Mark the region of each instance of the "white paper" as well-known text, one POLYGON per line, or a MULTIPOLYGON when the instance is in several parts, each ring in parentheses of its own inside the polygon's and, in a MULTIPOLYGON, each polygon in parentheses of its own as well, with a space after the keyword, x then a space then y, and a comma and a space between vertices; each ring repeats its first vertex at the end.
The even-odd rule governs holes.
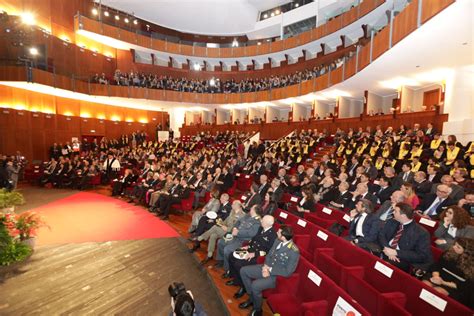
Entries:
POLYGON ((323 240, 326 241, 328 237, 328 235, 322 231, 318 231, 317 236, 323 240))
POLYGON ((436 222, 432 220, 422 217, 419 222, 421 224, 428 225, 426 226, 434 227, 436 224, 436 222))
POLYGON ((305 227, 307 223, 307 222, 301 219, 300 218, 297 222, 297 224, 303 227, 305 227))
POLYGON ((393 269, 390 268, 384 264, 378 261, 375 264, 374 268, 378 271, 380 272, 389 278, 391 278, 393 273, 393 269))
POLYGON ((447 304, 447 301, 445 300, 425 289, 422 289, 422 290, 419 297, 426 302, 431 305, 443 312, 444 312, 445 309, 447 304))
POLYGON ((245 178, 248 179, 251 177, 248 175, 246 175, 245 178))
POLYGON ((348 315, 361 316, 361 313, 354 309, 354 307, 352 306, 345 300, 341 297, 340 296, 337 300, 332 313, 333 316, 344 316, 348 315))
POLYGON ((345 214, 343 217, 344 220, 348 222, 352 221, 351 220, 351 217, 349 215, 345 214))
POLYGON ((374 183, 372 184, 379 185, 380 183, 380 181, 376 180, 372 182, 374 183))
POLYGON ((240 177, 241 174, 240 173, 236 173, 236 176, 239 177, 240 177))
POLYGON ((320 286, 322 279, 320 276, 311 270, 309 270, 308 273, 308 278, 314 282, 317 286, 320 286))
POLYGON ((324 207, 323 206, 322 212, 327 213, 325 214, 331 215, 332 214, 332 210, 328 208, 324 207))
POLYGON ((291 196, 290 201, 295 202, 299 201, 298 200, 298 198, 296 197, 292 197, 291 196))
POLYGON ((240 198, 245 201, 246 199, 247 201, 247 196, 244 195, 240 198))
POLYGON ((288 216, 288 214, 284 212, 280 212, 280 215, 278 215, 282 218, 286 219, 288 216))

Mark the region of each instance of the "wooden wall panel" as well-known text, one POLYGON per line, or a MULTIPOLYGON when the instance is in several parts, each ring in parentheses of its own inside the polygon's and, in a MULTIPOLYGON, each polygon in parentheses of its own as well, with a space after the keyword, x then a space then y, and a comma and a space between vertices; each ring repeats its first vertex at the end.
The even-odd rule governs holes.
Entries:
POLYGON ((328 75, 327 73, 317 78, 316 79, 316 91, 318 91, 326 89, 328 86, 328 75))
POLYGON ((330 75, 330 79, 331 85, 334 85, 338 83, 342 82, 342 67, 340 67, 336 69, 332 71, 331 71, 330 75))
POLYGON ((344 27, 356 21, 357 19, 357 12, 358 10, 356 6, 348 11, 342 14, 342 27, 344 27))
POLYGON ((370 45, 366 45, 362 47, 361 48, 359 51, 358 71, 360 71, 367 66, 370 62, 370 45))
POLYGON ((416 29, 417 24, 418 1, 422 0, 413 0, 403 11, 394 18, 393 28, 392 43, 394 45, 416 29))
POLYGON ((375 35, 373 42, 373 46, 372 59, 373 61, 389 49, 389 41, 390 29, 390 25, 389 25, 385 27, 385 28, 375 35))
MULTIPOLYGON (((206 57, 207 53, 207 48, 205 47, 195 46, 194 49, 194 55, 197 56, 206 57)), ((180 45, 183 46, 185 45, 180 45)))
POLYGON ((435 0, 437 1, 429 0, 422 0, 422 23, 424 23, 439 12, 451 4, 455 2, 455 0, 435 0))

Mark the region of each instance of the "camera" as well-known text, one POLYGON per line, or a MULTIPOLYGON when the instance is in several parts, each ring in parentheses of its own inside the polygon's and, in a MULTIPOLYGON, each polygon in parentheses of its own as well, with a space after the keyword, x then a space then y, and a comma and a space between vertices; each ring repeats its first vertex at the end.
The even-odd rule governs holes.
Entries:
POLYGON ((171 297, 176 300, 176 297, 181 294, 186 293, 186 289, 184 283, 180 282, 174 282, 168 287, 168 291, 171 297))

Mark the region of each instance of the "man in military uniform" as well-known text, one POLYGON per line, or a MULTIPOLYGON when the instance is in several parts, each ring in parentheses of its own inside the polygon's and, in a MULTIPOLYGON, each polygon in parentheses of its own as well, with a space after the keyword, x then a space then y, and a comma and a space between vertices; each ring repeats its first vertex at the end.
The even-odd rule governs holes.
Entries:
POLYGON ((275 221, 274 217, 270 215, 265 215, 261 221, 261 226, 258 232, 251 240, 247 246, 241 248, 248 252, 245 256, 239 259, 232 255, 229 258, 230 275, 233 279, 227 282, 226 285, 234 285, 242 287, 234 296, 235 298, 239 298, 245 294, 245 290, 243 287, 242 281, 240 277, 240 269, 245 266, 257 264, 257 257, 266 255, 273 245, 277 235, 273 227, 274 221, 275 221))
POLYGON ((217 259, 219 262, 217 266, 223 265, 225 272, 224 276, 227 277, 229 276, 229 264, 228 259, 231 254, 238 248, 242 245, 242 242, 249 240, 256 235, 258 230, 260 226, 260 218, 262 210, 260 205, 253 205, 248 214, 237 221, 234 226, 231 234, 233 238, 223 238, 218 241, 218 246, 217 259))
POLYGON ((292 228, 283 224, 277 232, 278 238, 273 245, 266 257, 264 264, 260 264, 243 267, 240 271, 240 275, 246 291, 250 298, 243 303, 239 304, 239 308, 244 309, 253 305, 253 309, 250 316, 262 316, 262 291, 276 286, 276 276, 290 277, 296 269, 300 255, 299 250, 292 240, 293 234, 292 228))

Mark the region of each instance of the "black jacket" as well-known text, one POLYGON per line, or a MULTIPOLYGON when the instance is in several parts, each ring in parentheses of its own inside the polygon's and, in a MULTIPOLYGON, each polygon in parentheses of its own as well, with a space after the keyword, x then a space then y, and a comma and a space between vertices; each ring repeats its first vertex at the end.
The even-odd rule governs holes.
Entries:
MULTIPOLYGON (((430 234, 413 220, 413 221, 405 225, 402 235, 398 243, 397 257, 401 260, 408 262, 410 264, 415 264, 422 265, 431 263, 433 260, 432 256, 430 234)), ((399 228, 400 223, 394 219, 390 219, 385 225, 379 235, 379 243, 382 248, 386 247, 390 247, 389 243, 395 236, 399 228)))
POLYGON ((248 251, 252 253, 256 253, 256 257, 266 255, 269 251, 273 245, 273 244, 276 239, 277 235, 273 227, 264 232, 262 227, 260 227, 256 235, 251 239, 249 243, 249 247, 248 251))

